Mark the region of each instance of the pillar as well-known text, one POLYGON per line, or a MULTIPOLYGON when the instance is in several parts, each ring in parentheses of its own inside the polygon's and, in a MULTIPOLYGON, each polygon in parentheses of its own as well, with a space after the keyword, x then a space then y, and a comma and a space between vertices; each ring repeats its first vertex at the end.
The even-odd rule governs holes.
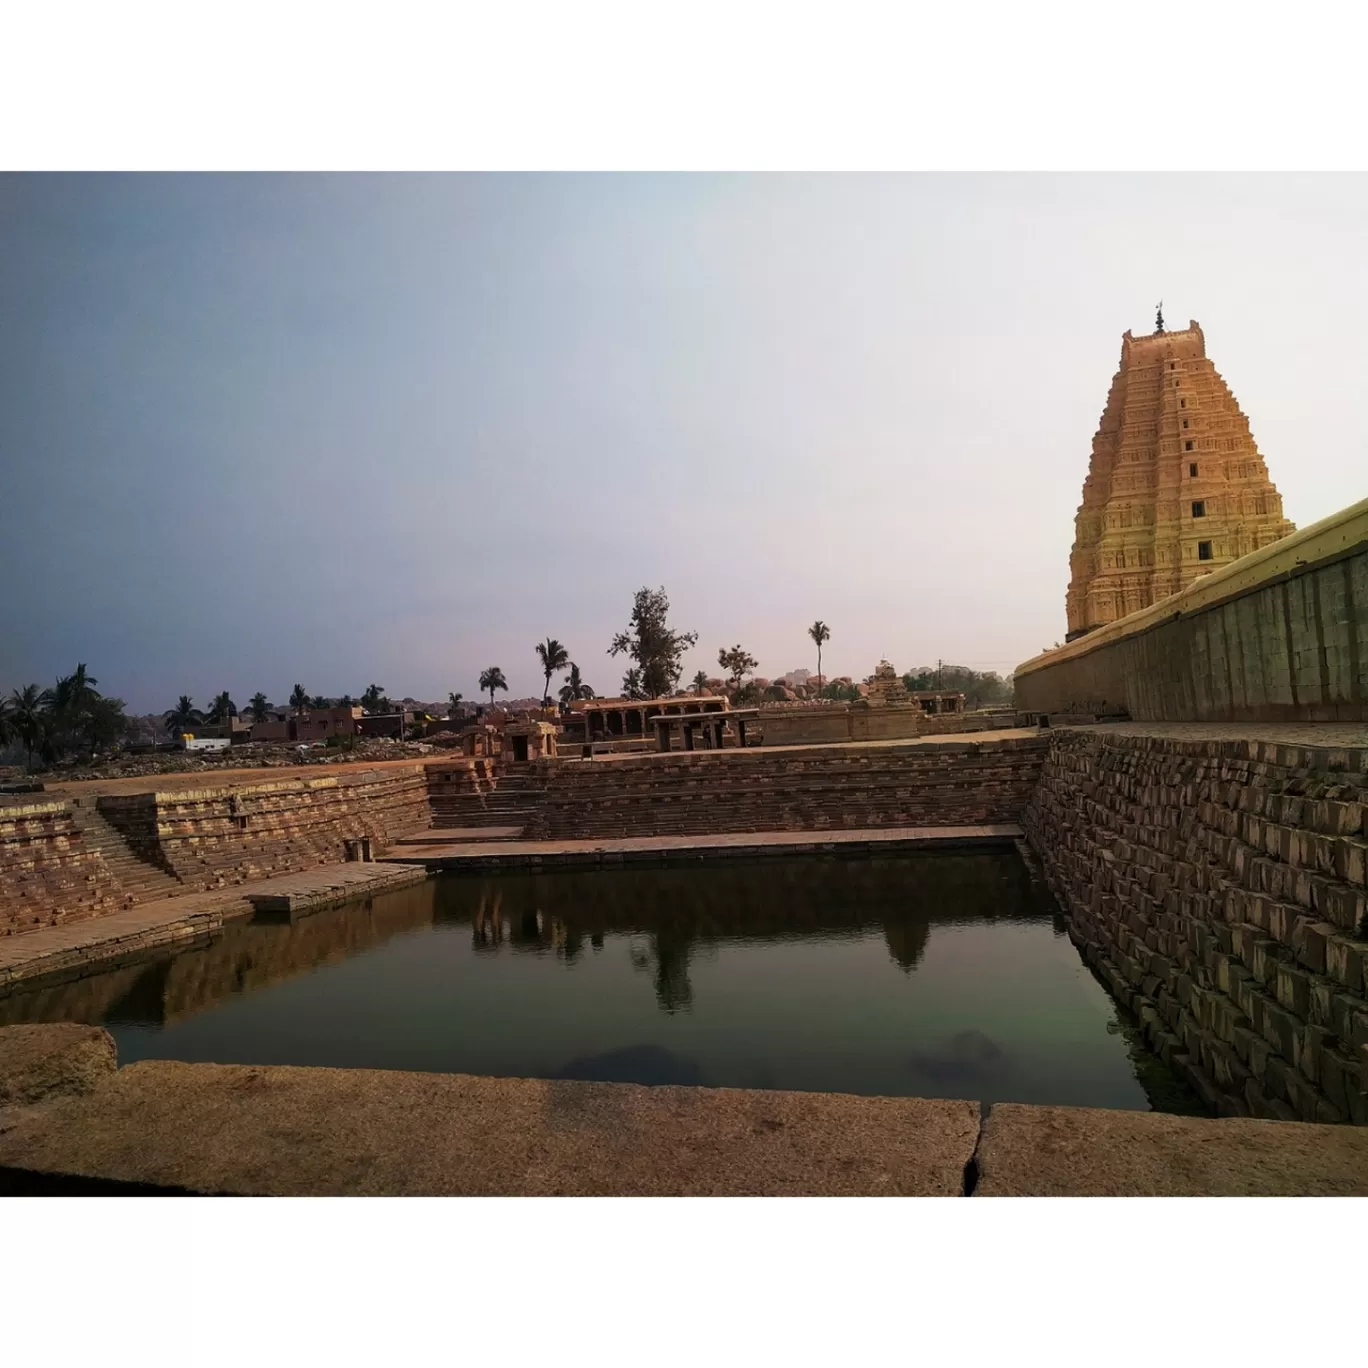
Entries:
POLYGON ((742 719, 737 719, 738 743, 739 747, 744 748, 746 744, 745 735, 745 721, 742 719))
POLYGON ((694 748, 693 728, 688 720, 684 720, 683 724, 684 749, 691 752, 694 748))

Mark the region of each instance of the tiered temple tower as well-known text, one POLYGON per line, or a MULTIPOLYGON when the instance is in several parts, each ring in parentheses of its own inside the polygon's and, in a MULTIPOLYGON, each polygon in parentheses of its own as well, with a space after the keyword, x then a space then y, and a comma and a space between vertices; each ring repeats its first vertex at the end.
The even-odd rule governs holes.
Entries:
POLYGON ((1068 640, 1183 590, 1199 577, 1294 531, 1236 400, 1206 355, 1203 332, 1195 320, 1181 331, 1164 331, 1161 312, 1154 333, 1137 338, 1123 334, 1121 359, 1096 436, 1078 513, 1067 600, 1068 640))

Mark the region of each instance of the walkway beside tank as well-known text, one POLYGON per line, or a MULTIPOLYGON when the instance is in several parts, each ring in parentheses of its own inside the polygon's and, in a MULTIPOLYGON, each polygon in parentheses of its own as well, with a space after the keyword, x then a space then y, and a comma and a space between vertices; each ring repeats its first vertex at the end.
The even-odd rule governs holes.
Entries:
POLYGON ((361 896, 422 882, 427 873, 420 868, 372 862, 353 862, 329 865, 208 891, 190 892, 137 905, 102 916, 0 937, 0 995, 34 978, 107 965, 107 961, 163 945, 194 940, 218 929, 225 921, 261 913, 295 915, 361 896))
POLYGON ((985 1109, 969 1101, 511 1078, 358 1069, 234 1066, 147 1060, 118 1069, 114 1040, 99 1028, 64 1024, 0 1028, 0 1193, 108 1191, 260 1195, 630 1196, 1368 1195, 1368 1128, 1000 1104, 985 1109))
POLYGON ((870 828, 845 830, 757 831, 609 839, 441 841, 442 832, 429 831, 395 844, 380 862, 401 865, 420 865, 431 871, 468 871, 531 866, 599 866, 635 862, 730 858, 755 858, 807 854, 878 855, 1016 841, 1023 838, 1023 830, 1015 824, 870 828))

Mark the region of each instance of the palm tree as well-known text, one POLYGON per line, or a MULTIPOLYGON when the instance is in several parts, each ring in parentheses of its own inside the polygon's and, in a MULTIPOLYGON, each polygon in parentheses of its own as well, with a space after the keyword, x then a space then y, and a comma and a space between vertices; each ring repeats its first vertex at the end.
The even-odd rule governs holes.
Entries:
POLYGON ((270 704, 266 695, 262 692, 258 692, 251 697, 250 704, 254 722, 265 722, 270 709, 270 704))
POLYGON ((224 691, 217 695, 214 699, 206 719, 210 723, 225 723, 238 715, 238 709, 232 700, 228 691, 224 691))
POLYGON ((594 690, 582 680, 578 665, 572 662, 570 666, 570 670, 565 683, 559 691, 560 700, 566 703, 582 699, 589 699, 595 696, 594 690))
POLYGON ((490 667, 481 672, 479 679, 479 688, 482 693, 488 691, 490 698, 490 706, 494 706, 494 694, 496 689, 507 691, 509 687, 500 667, 490 667))
POLYGON ((701 696, 706 690, 708 686, 708 677, 705 671, 700 669, 693 678, 692 682, 692 686, 696 694, 701 696))
POLYGON ((289 698, 289 705, 294 708, 297 714, 301 715, 308 709, 310 701, 309 696, 303 685, 296 683, 289 698))
POLYGON ((817 620, 808 630, 808 634, 817 646, 818 678, 817 688, 822 688, 822 672, 821 663, 822 645, 830 639, 830 630, 823 621, 817 620))
POLYGON ((545 679, 543 706, 550 706, 550 681, 553 673, 564 668, 569 662, 568 652, 560 642, 553 638, 548 637, 546 641, 537 644, 536 651, 541 661, 545 679))
POLYGON ((181 695, 175 707, 163 716, 169 731, 174 736, 180 735, 203 721, 202 714, 193 707, 193 701, 189 695, 181 695))
POLYGON ((330 708, 332 705, 330 699, 321 695, 313 697, 310 701, 310 706, 315 709, 322 710, 330 708))
POLYGON ((642 683, 642 674, 640 669, 634 667, 628 670, 624 675, 621 686, 624 694, 628 699, 638 700, 646 697, 642 683))
POLYGON ((361 703, 366 712, 371 713, 379 712, 381 703, 385 692, 383 687, 372 682, 363 693, 361 703))
POLYGON ((14 690, 9 701, 9 725, 12 732, 25 746, 27 758, 27 767, 31 768, 34 749, 39 745, 43 735, 45 719, 44 715, 50 695, 48 691, 42 690, 35 684, 30 684, 22 690, 14 690))
POLYGON ((459 707, 462 701, 463 695, 459 692, 449 692, 449 701, 448 718, 456 718, 459 714, 459 707))
POLYGON ((337 706, 345 708, 349 708, 357 706, 352 696, 348 693, 337 700, 337 706))

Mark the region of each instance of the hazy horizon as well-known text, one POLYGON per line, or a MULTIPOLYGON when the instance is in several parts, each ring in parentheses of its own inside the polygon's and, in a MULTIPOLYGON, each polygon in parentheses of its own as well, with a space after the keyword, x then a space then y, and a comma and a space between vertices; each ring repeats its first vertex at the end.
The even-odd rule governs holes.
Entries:
POLYGON ((312 694, 355 695, 377 681, 395 698, 476 697, 480 669, 501 665, 514 698, 542 694, 535 643, 556 636, 598 693, 614 693, 628 662, 605 654, 641 585, 666 587, 674 626, 699 632, 683 680, 739 641, 769 677, 817 664, 807 625, 826 620, 825 674, 866 677, 884 656, 902 670, 939 660, 1005 672, 1062 637, 1073 520, 1123 331, 1150 332, 1159 298, 1170 329, 1201 322, 1209 355, 1246 414, 1289 518, 1302 527, 1368 495, 1361 390, 1368 274, 1361 247, 1368 183, 1364 175, 0 175, 0 571, 6 585, 0 693, 88 664, 101 688, 141 714, 228 689, 240 707, 259 689, 280 704, 297 681, 312 694))

